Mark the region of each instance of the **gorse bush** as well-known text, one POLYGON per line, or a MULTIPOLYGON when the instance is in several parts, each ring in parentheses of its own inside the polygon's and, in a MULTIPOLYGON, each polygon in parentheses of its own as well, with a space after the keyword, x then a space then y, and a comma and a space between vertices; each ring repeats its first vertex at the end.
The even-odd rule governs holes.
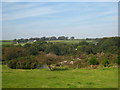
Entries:
POLYGON ((28 51, 24 48, 20 47, 7 47, 3 48, 3 53, 2 51, 3 57, 3 59, 6 60, 12 60, 16 58, 23 57, 28 55, 28 51))
POLYGON ((109 60, 110 59, 104 59, 102 63, 104 67, 108 67, 110 63, 109 60))
POLYGON ((119 54, 116 60, 116 62, 119 66, 120 64, 120 56, 119 54))
POLYGON ((56 64, 61 61, 65 59, 61 56, 58 56, 54 54, 51 53, 47 54, 43 53, 45 52, 40 52, 40 55, 36 56, 32 56, 22 57, 11 60, 10 59, 7 63, 8 67, 12 68, 13 69, 32 69, 39 68, 44 64, 46 64, 48 66, 49 70, 53 70, 52 69, 51 65, 56 64))
POLYGON ((36 56, 36 60, 41 63, 44 64, 46 64, 48 66, 49 70, 53 70, 52 69, 51 65, 56 64, 61 61, 65 60, 64 59, 62 56, 58 56, 52 53, 46 54, 44 52, 40 52, 40 55, 36 56))
POLYGON ((13 69, 34 69, 38 67, 39 65, 40 67, 40 63, 35 60, 35 57, 31 56, 29 57, 23 57, 12 60, 11 60, 7 63, 8 67, 9 67, 13 69))
POLYGON ((9 68, 16 69, 16 65, 18 61, 16 60, 12 60, 8 62, 7 65, 9 68))
POLYGON ((89 60, 89 64, 92 65, 98 65, 99 63, 96 57, 94 56, 92 56, 89 60))

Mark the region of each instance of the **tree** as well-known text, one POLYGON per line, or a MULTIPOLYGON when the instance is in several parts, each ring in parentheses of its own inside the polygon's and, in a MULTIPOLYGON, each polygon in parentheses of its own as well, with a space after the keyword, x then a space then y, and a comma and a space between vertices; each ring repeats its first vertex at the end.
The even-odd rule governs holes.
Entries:
POLYGON ((59 35, 58 40, 65 40, 67 38, 64 36, 60 36, 59 35))
POLYGON ((68 40, 68 37, 65 37, 65 40, 68 40))
POLYGON ((57 55, 63 55, 74 54, 75 50, 74 45, 70 44, 60 43, 54 43, 50 44, 50 43, 46 46, 45 51, 47 53, 53 53, 57 55))
POLYGON ((41 40, 46 40, 46 37, 41 37, 41 40))
POLYGON ((76 38, 72 37, 69 39, 73 40, 76 38))
POLYGON ((13 42, 17 42, 17 39, 14 39, 13 42))
POLYGON ((28 48, 29 53, 32 55, 37 55, 40 51, 44 51, 45 49, 45 44, 48 42, 42 41, 36 41, 38 42, 34 42, 30 47, 31 48, 28 48))
POLYGON ((106 38, 100 39, 96 46, 97 48, 96 47, 97 51, 97 52, 101 52, 108 53, 118 54, 120 42, 120 37, 109 37, 111 38, 106 38))
POLYGON ((56 40, 58 39, 54 36, 50 37, 50 40, 56 40))

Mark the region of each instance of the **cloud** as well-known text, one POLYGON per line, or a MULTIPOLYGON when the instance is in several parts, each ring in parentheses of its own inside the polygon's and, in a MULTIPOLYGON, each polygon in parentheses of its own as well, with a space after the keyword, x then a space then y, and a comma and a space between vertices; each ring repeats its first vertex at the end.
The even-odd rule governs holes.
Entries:
MULTIPOLYGON (((70 27, 74 25, 77 26, 77 25, 81 26, 81 25, 85 26, 89 24, 89 25, 102 23, 105 24, 106 22, 109 23, 117 22, 117 14, 116 14, 117 12, 113 10, 114 11, 108 11, 94 12, 80 15, 72 17, 72 18, 68 16, 67 15, 64 19, 63 16, 59 16, 59 14, 58 14, 55 16, 50 16, 49 14, 60 13, 60 12, 64 14, 64 12, 56 10, 56 11, 49 9, 51 10, 47 9, 45 11, 45 8, 41 9, 43 8, 39 9, 35 10, 34 8, 34 11, 30 11, 25 14, 25 12, 23 16, 17 13, 18 15, 18 16, 14 14, 14 17, 9 16, 12 18, 8 18, 10 17, 4 19, 9 20, 13 20, 21 18, 30 17, 34 16, 41 15, 38 19, 38 20, 30 22, 25 22, 24 20, 24 23, 14 23, 16 24, 16 29, 17 28, 24 27, 22 28, 33 27, 38 27, 36 28, 40 27, 38 28, 42 27, 40 28, 47 26, 46 28, 54 26, 54 28, 56 27, 57 29, 57 26, 61 26, 61 27, 65 26, 69 26, 70 27), (53 19, 49 19, 50 18, 54 18, 53 19), (47 16, 44 15, 46 15, 47 13, 47 16), (43 20, 40 19, 42 18, 43 20), (49 18, 47 19, 45 18, 49 18), (41 12, 43 13, 40 13, 41 12)), ((15 27, 15 26, 12 26, 12 24, 10 21, 12 27, 14 27, 15 27)))
POLYGON ((4 22, 3 20, 4 39, 5 37, 8 38, 6 36, 11 37, 14 39, 16 37, 20 37, 24 36, 25 37, 44 36, 58 35, 58 36, 63 34, 65 35, 69 35, 69 36, 73 34, 74 36, 79 38, 80 37, 95 36, 95 37, 104 35, 115 35, 117 30, 116 28, 117 26, 117 13, 118 15, 117 7, 117 3, 11 3, 11 5, 10 6, 7 2, 6 9, 4 9, 3 18, 4 22), (114 32, 115 30, 115 34, 114 32))
POLYGON ((45 1, 41 0, 3 0, 3 2, 119 2, 119 0, 43 0, 45 1))
MULTIPOLYGON (((3 13, 3 20, 13 20, 18 19, 31 17, 45 15, 57 13, 59 13, 59 11, 55 10, 50 7, 44 7, 34 8, 28 9, 24 9, 20 7, 19 9, 21 10, 15 12, 3 13)), ((32 5, 27 5, 29 6, 26 6, 27 8, 32 5)), ((14 8, 16 7, 12 8, 12 11, 14 8)), ((17 7, 17 9, 18 9, 18 8, 17 7)))
POLYGON ((14 3, 16 2, 12 3, 13 2, 9 3, 3 3, 3 12, 13 11, 18 10, 25 9, 37 6, 40 5, 38 6, 43 5, 46 3, 14 3))
MULTIPOLYGON (((5 6, 3 8, 3 20, 13 20, 25 18, 39 16, 44 16, 45 18, 45 15, 56 14, 58 14, 57 16, 53 16, 55 17, 60 16, 61 17, 59 14, 59 13, 61 14, 65 14, 65 12, 71 12, 75 11, 77 12, 81 12, 80 17, 81 17, 83 13, 84 15, 82 16, 86 16, 87 13, 88 14, 89 12, 89 15, 87 15, 89 17, 86 17, 86 18, 90 17, 88 18, 92 18, 90 16, 97 16, 97 17, 101 15, 102 16, 104 16, 112 14, 117 13, 117 9, 116 11, 115 8, 108 8, 107 5, 105 8, 106 3, 104 6, 104 3, 101 7, 101 4, 89 4, 85 5, 85 2, 83 5, 78 3, 78 4, 76 2, 77 7, 78 7, 77 9, 73 7, 69 7, 73 5, 74 7, 75 5, 76 4, 67 3, 69 4, 64 3, 60 4, 62 3, 55 5, 50 5, 46 6, 47 3, 21 3, 23 4, 19 3, 21 4, 12 3, 11 5, 8 4, 9 7, 5 6), (102 7, 103 5, 105 9, 106 10, 100 11, 98 9, 102 10, 100 8, 102 7), (82 5, 81 8, 79 5, 82 5), (93 5, 93 7, 90 6, 93 5), (92 8, 89 8, 90 7, 92 8), (95 8, 96 7, 98 8, 95 8), (94 14, 96 15, 93 15, 94 14)), ((74 13, 69 13, 72 14, 74 13)), ((50 17, 52 16, 47 16, 50 17)))

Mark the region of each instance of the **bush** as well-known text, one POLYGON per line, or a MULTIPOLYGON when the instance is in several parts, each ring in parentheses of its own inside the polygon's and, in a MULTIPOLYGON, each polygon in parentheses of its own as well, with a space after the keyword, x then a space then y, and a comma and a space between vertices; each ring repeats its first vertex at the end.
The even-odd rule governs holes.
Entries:
POLYGON ((74 46, 72 44, 60 43, 51 43, 53 44, 48 44, 48 46, 46 46, 45 51, 47 53, 53 53, 57 55, 61 55, 62 56, 63 55, 67 55, 74 54, 75 50, 74 46))
POLYGON ((35 60, 33 56, 29 56, 31 57, 23 57, 12 60, 7 63, 8 67, 9 67, 13 69, 34 69, 38 67, 38 64, 40 67, 40 63, 35 60))
POLYGON ((16 66, 17 60, 12 60, 8 62, 7 65, 9 68, 16 69, 16 66))
POLYGON ((92 65, 98 65, 99 63, 96 57, 94 56, 95 57, 91 57, 89 60, 89 64, 92 65))
POLYGON ((20 47, 5 47, 7 48, 3 48, 2 56, 4 57, 1 57, 5 60, 12 60, 16 58, 23 57, 28 55, 28 51, 24 48, 20 47))
POLYGON ((108 59, 104 59, 102 63, 104 67, 108 67, 109 65, 109 60, 108 59))
POLYGON ((120 65, 120 56, 119 54, 115 62, 116 63, 119 65, 120 65))
POLYGON ((40 55, 36 56, 36 60, 41 63, 44 64, 46 64, 48 66, 49 70, 53 70, 52 69, 51 65, 55 64, 59 64, 57 63, 61 61, 65 59, 61 56, 58 56, 52 53, 46 54, 44 52, 40 52, 40 55))

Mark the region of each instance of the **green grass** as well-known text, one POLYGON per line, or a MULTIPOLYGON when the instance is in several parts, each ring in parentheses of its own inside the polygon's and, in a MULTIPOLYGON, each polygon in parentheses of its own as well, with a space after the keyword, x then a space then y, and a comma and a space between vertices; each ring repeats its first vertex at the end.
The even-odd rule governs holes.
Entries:
POLYGON ((0 42, 0 44, 4 45, 7 44, 13 44, 13 42, 0 42))
POLYGON ((14 40, 0 40, 0 42, 4 41, 2 42, 9 42, 14 40))
POLYGON ((56 42, 69 43, 79 43, 81 41, 79 40, 51 40, 47 42, 56 42))
POLYGON ((49 71, 45 69, 36 69, 32 70, 14 69, 10 69, 6 66, 4 64, 2 74, 3 74, 2 77, 3 88, 117 88, 118 86, 118 77, 117 68, 113 68, 97 69, 75 69, 65 70, 53 71, 49 71))
MULTIPOLYGON (((76 40, 51 40, 46 42, 52 42, 57 43, 55 42, 64 43, 78 43, 84 40, 85 39, 80 39, 76 40)), ((20 45, 24 46, 26 43, 15 44, 11 41, 13 40, 1 40, 0 43, 0 45, 8 45, 12 44, 16 45, 20 45)), ((94 40, 85 40, 88 42, 94 42, 94 40)), ((32 41, 31 44, 33 43, 32 41)))
POLYGON ((6 45, 13 44, 12 40, 2 40, 1 42, 0 40, 0 45, 6 45))
MULTIPOLYGON (((51 40, 46 42, 55 42, 68 43, 78 43, 84 40, 51 40)), ((88 42, 93 42, 93 40, 85 40, 88 42)))

